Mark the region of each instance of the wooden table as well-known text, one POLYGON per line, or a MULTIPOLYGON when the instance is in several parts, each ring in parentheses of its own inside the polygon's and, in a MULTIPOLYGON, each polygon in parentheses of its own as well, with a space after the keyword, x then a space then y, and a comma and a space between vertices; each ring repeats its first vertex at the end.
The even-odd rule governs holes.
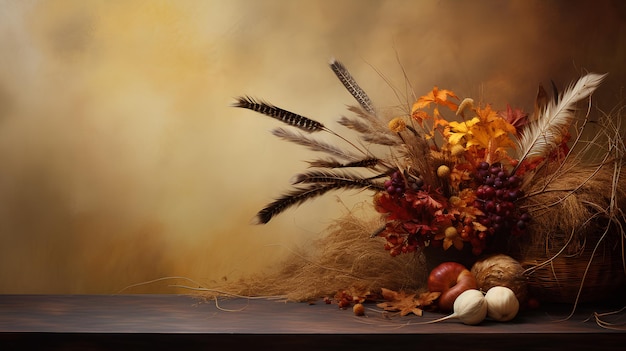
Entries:
MULTIPOLYGON (((180 349, 191 350, 244 348, 299 351, 304 349, 379 350, 470 350, 474 349, 491 350, 626 350, 626 330, 613 330, 602 328, 593 320, 586 320, 595 312, 616 311, 616 306, 579 306, 575 315, 567 321, 556 321, 568 315, 571 305, 548 305, 536 310, 523 312, 513 321, 505 323, 486 321, 478 326, 467 326, 455 321, 432 324, 417 324, 442 316, 434 313, 427 313, 422 317, 383 314, 375 305, 368 306, 365 317, 357 317, 349 310, 342 310, 321 301, 315 304, 239 299, 222 299, 217 302, 186 295, 0 295, 0 350, 45 346, 45 349, 180 349)), ((625 328, 626 313, 605 317, 625 328)))

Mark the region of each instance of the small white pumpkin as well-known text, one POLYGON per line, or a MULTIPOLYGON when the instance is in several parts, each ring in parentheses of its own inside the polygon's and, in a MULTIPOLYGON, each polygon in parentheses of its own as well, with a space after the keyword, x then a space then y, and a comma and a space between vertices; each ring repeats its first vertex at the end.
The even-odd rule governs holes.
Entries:
POLYGON ((485 296, 488 317, 494 320, 503 322, 512 320, 517 314, 519 310, 519 302, 515 294, 510 288, 502 286, 494 286, 488 290, 485 296))

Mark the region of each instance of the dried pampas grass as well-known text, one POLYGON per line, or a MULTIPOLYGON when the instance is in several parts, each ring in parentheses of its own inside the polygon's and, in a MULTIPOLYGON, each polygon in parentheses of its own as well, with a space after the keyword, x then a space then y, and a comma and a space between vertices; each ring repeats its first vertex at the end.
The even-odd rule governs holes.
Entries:
POLYGON ((352 289, 359 292, 378 293, 382 287, 393 290, 417 291, 423 288, 426 277, 426 272, 420 254, 408 254, 393 258, 383 248, 384 240, 378 237, 372 238, 371 235, 381 224, 379 216, 366 216, 374 211, 369 204, 363 204, 337 219, 327 228, 325 236, 314 241, 312 245, 306 249, 301 248, 293 251, 277 272, 259 274, 241 279, 203 292, 210 297, 234 295, 239 296, 281 296, 291 301, 309 301, 333 296, 339 291, 352 289))

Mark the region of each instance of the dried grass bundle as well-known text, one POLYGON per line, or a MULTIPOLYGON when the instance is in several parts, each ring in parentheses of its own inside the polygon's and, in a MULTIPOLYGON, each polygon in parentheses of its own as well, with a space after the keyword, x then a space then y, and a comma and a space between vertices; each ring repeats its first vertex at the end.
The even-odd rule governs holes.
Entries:
POLYGON ((525 201, 524 205, 533 215, 533 228, 531 238, 534 243, 543 242, 548 247, 559 248, 569 241, 572 232, 580 239, 597 230, 598 220, 602 218, 609 219, 609 212, 612 201, 616 201, 617 208, 626 205, 626 178, 621 174, 616 190, 612 189, 614 170, 612 163, 599 166, 588 166, 568 167, 568 171, 555 176, 545 188, 541 181, 530 188, 531 194, 525 201), (596 217, 596 221, 589 220, 596 217))
POLYGON ((371 238, 371 234, 380 226, 380 219, 375 216, 362 216, 358 213, 371 213, 371 206, 364 204, 365 210, 361 207, 346 214, 335 220, 328 228, 325 236, 314 241, 312 246, 306 250, 301 249, 296 251, 283 262, 283 266, 275 273, 257 274, 222 286, 218 289, 209 291, 209 295, 225 295, 222 293, 244 296, 282 296, 291 301, 308 301, 334 295, 341 290, 355 289, 360 292, 378 293, 382 287, 394 290, 416 291, 423 287, 425 279, 424 265, 419 262, 420 256, 416 254, 391 257, 388 252, 382 249, 384 242, 380 237, 371 238))

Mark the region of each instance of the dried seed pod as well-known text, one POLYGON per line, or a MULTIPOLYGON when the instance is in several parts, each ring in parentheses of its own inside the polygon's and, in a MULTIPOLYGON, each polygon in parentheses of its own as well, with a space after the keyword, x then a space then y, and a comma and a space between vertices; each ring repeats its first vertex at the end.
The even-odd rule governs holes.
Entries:
POLYGON ((353 306, 353 311, 356 316, 364 316, 365 314, 364 304, 358 303, 353 306))
POLYGON ((437 176, 440 178, 447 178, 450 174, 451 172, 450 167, 449 167, 446 165, 442 165, 437 168, 437 176))

